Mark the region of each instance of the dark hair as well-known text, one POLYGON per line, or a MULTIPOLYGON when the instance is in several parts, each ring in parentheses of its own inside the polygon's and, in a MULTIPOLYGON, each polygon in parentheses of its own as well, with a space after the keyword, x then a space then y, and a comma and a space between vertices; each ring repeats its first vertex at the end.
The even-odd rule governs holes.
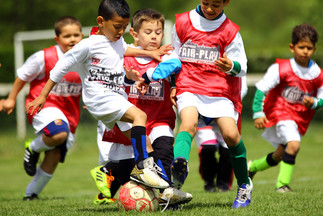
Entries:
POLYGON ((126 1, 124 0, 103 0, 100 5, 99 8, 98 12, 98 16, 101 16, 107 21, 113 18, 114 15, 117 15, 123 18, 130 18, 130 10, 128 5, 126 1))
POLYGON ((318 39, 319 36, 316 30, 312 25, 305 23, 300 25, 295 26, 292 32, 292 44, 294 45, 298 43, 301 40, 306 39, 308 39, 313 43, 314 47, 318 39))
POLYGON ((157 11, 153 9, 147 8, 148 9, 144 9, 136 11, 133 16, 131 22, 131 26, 137 33, 141 27, 142 23, 145 21, 151 21, 153 20, 161 23, 162 25, 163 30, 164 28, 165 19, 163 15, 157 11))
POLYGON ((82 31, 82 26, 79 20, 74 17, 70 16, 65 16, 63 17, 62 17, 55 22, 54 27, 55 32, 56 36, 59 36, 60 35, 62 31, 61 30, 64 26, 69 25, 75 24, 79 26, 80 27, 80 31, 82 31))

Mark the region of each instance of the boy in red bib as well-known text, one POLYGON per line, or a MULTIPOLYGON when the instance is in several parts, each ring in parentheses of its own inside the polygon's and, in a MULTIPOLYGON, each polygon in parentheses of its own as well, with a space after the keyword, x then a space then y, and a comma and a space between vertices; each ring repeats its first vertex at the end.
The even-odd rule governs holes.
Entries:
MULTIPOLYGON (((26 190, 24 200, 34 200, 51 179, 56 168, 59 162, 64 162, 65 157, 67 150, 74 144, 74 135, 79 121, 80 113, 80 99, 82 87, 81 80, 77 72, 70 71, 59 81, 57 85, 50 93, 42 111, 36 114, 28 115, 28 119, 34 128, 37 136, 34 140, 26 142, 26 147, 24 159, 24 168, 28 175, 34 176, 26 190), (44 159, 36 170, 36 165, 41 152, 45 153, 44 159)), ((27 81, 30 82, 30 90, 26 100, 26 104, 37 98, 45 85, 49 77, 51 69, 53 68, 60 57, 69 50, 83 38, 80 22, 73 17, 63 17, 55 23, 56 42, 58 44, 42 50, 29 57, 22 67, 17 70, 17 76, 12 89, 8 97, 0 107, 0 111, 3 110, 9 114, 12 112, 15 106, 16 97, 27 81)))
POLYGON ((257 171, 263 171, 280 163, 280 169, 276 185, 276 191, 282 193, 292 191, 289 186, 295 164, 296 156, 300 148, 300 143, 302 136, 304 136, 316 110, 323 106, 323 75, 322 70, 311 58, 315 51, 315 45, 318 39, 318 34, 315 28, 308 24, 304 24, 294 27, 292 34, 292 42, 290 45, 290 51, 294 54, 294 58, 288 59, 277 59, 275 64, 269 67, 264 77, 256 85, 257 89, 253 102, 254 124, 257 129, 265 129, 263 137, 276 148, 275 152, 271 152, 266 156, 257 160, 250 161, 248 164, 250 179, 254 176, 257 171))

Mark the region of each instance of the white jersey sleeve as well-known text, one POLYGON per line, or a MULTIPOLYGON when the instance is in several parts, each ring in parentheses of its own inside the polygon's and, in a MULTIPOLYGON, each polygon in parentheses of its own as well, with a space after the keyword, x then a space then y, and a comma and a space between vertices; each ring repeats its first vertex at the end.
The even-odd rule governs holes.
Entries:
POLYGON ((17 69, 17 75, 20 79, 24 81, 29 82, 33 81, 35 79, 40 78, 40 79, 44 77, 45 73, 44 53, 44 51, 42 50, 31 55, 21 67, 17 69))
POLYGON ((270 66, 262 79, 256 83, 256 88, 261 91, 267 95, 270 90, 277 86, 280 82, 279 71, 279 67, 277 63, 274 64, 270 66))
POLYGON ((87 42, 85 41, 88 39, 83 39, 70 50, 63 55, 56 64, 55 66, 50 73, 50 79, 56 83, 60 81, 62 77, 76 65, 82 63, 87 59, 89 52, 89 47, 87 42))

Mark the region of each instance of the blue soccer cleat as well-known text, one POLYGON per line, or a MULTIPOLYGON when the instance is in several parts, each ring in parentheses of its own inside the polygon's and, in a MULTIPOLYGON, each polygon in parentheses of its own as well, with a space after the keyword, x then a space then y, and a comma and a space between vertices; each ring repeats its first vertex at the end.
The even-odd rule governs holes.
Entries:
POLYGON ((183 157, 178 157, 172 162, 171 166, 172 174, 172 182, 174 187, 178 189, 180 189, 184 183, 189 171, 188 165, 188 161, 183 157))
POLYGON ((240 187, 238 186, 237 196, 232 206, 233 207, 236 209, 240 207, 246 207, 250 205, 252 192, 253 188, 253 185, 251 180, 249 177, 250 183, 250 185, 246 184, 242 184, 242 186, 240 187))

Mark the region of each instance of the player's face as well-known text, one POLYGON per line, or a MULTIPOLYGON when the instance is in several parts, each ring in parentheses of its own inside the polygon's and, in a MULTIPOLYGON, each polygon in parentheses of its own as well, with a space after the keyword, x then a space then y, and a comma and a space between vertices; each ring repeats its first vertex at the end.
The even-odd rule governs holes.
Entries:
POLYGON ((212 20, 218 16, 222 11, 224 7, 228 4, 230 0, 226 0, 224 3, 224 0, 200 0, 201 4, 201 10, 204 15, 208 20, 212 20))
POLYGON ((60 47, 61 49, 64 53, 68 51, 73 48, 73 46, 82 40, 83 36, 83 35, 79 26, 75 24, 70 24, 72 25, 65 25, 65 26, 61 28, 61 33, 60 35, 55 37, 55 40, 60 47))
POLYGON ((134 38, 139 46, 146 50, 153 50, 157 49, 161 46, 163 35, 164 37, 163 30, 162 23, 161 23, 157 21, 144 21, 138 33, 135 33, 135 37, 134 38))
POLYGON ((129 22, 129 18, 123 18, 117 15, 114 15, 112 19, 108 20, 104 20, 103 17, 99 16, 97 19, 97 21, 101 30, 98 34, 101 34, 106 36, 110 41, 114 42, 118 40, 122 37, 125 32, 126 28, 127 27, 129 22))
POLYGON ((294 53, 295 60, 297 63, 298 64, 303 67, 308 67, 309 61, 314 53, 316 48, 315 47, 312 42, 308 39, 304 39, 306 40, 300 40, 296 45, 290 44, 290 49, 292 53, 294 53))

